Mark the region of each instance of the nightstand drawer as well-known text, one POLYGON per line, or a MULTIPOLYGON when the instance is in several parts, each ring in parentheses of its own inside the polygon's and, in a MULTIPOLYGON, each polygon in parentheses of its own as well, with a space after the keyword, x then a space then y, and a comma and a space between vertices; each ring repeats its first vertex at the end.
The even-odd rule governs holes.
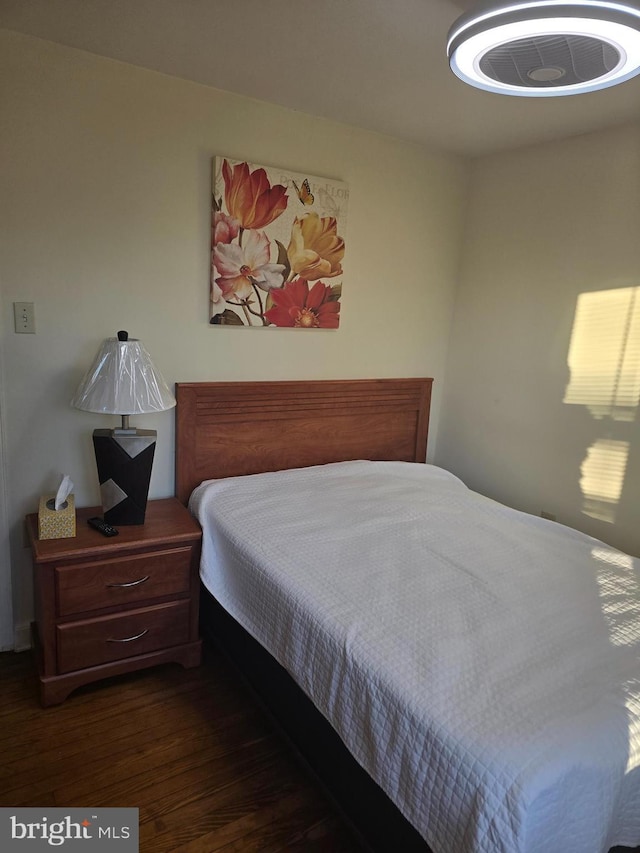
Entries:
POLYGON ((188 594, 192 548, 185 547, 99 562, 90 562, 70 567, 56 567, 57 615, 64 616, 115 606, 121 606, 149 599, 172 595, 188 594))
POLYGON ((86 668, 186 643, 189 638, 189 601, 167 603, 111 616, 60 625, 56 627, 58 667, 60 673, 86 668))

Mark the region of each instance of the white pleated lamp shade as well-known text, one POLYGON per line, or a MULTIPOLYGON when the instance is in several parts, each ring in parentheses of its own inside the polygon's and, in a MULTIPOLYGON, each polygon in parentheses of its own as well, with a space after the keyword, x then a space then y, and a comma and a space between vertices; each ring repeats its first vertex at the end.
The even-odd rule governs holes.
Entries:
POLYGON ((71 402, 72 406, 78 409, 96 413, 122 415, 134 415, 164 411, 176 406, 176 401, 162 376, 154 366, 150 356, 139 339, 129 339, 109 338, 104 341, 93 362, 80 384, 71 402))

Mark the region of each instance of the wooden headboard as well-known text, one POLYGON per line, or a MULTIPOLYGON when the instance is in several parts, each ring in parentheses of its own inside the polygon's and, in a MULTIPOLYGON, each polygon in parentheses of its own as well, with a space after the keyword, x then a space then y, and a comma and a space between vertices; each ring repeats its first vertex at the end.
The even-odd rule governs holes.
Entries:
POLYGON ((428 378, 402 379, 176 383, 176 496, 187 504, 191 491, 203 480, 357 459, 425 462, 432 380, 428 378))

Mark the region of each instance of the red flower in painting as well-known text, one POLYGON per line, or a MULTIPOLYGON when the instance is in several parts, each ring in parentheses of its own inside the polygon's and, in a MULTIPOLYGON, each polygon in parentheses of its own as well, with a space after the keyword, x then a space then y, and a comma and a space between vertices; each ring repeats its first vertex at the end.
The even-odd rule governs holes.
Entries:
POLYGON ((275 220, 287 207, 288 199, 285 186, 277 184, 271 187, 264 169, 260 168, 251 173, 246 162, 240 163, 231 167, 224 158, 222 168, 225 187, 225 202, 229 215, 239 223, 243 229, 258 229, 263 228, 275 220))
POLYGON ((320 281, 316 282, 310 290, 307 280, 299 278, 284 285, 283 289, 271 291, 271 297, 276 305, 265 312, 265 318, 272 324, 279 327, 325 328, 337 328, 339 324, 340 303, 337 299, 331 298, 332 294, 331 288, 320 281))

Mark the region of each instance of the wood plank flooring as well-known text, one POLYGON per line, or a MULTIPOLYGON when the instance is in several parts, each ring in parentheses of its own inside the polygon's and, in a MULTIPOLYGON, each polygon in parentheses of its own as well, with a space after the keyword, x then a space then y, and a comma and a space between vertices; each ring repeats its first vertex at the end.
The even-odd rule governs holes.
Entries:
MULTIPOLYGON (((320 790, 300 766, 289 749, 224 660, 207 647, 203 666, 189 671, 172 664, 108 680, 78 689, 63 704, 43 710, 38 703, 35 669, 30 652, 0 654, 0 806, 81 807, 133 806, 140 809, 140 853, 239 853, 362 853, 361 848, 320 790)), ((629 849, 617 848, 610 853, 629 853, 629 849)))
POLYGON ((30 653, 0 653, 0 806, 82 807, 134 806, 140 809, 140 853, 259 851, 263 853, 357 853, 361 849, 315 783, 310 779, 223 659, 207 648, 203 666, 187 671, 173 664, 89 685, 74 692, 63 704, 43 710, 38 703, 34 664, 30 653))

